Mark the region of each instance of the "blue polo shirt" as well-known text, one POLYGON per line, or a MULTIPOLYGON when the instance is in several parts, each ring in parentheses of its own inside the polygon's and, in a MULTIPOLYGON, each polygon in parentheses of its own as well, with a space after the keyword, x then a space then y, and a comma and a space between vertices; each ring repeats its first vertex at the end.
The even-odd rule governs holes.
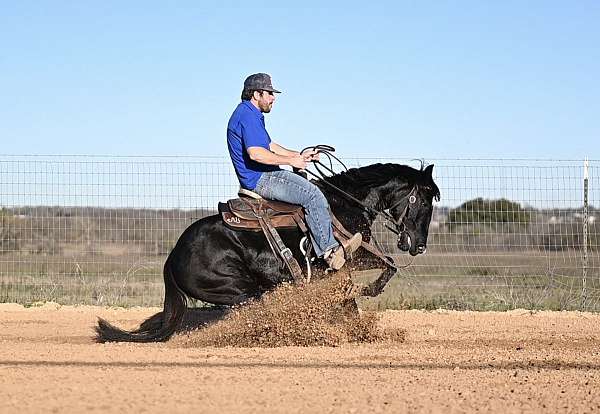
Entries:
POLYGON ((244 100, 235 109, 228 123, 227 132, 227 140, 229 152, 232 161, 241 187, 251 190, 255 188, 263 172, 280 170, 278 166, 269 165, 258 163, 250 159, 247 150, 250 147, 260 147, 270 150, 269 145, 271 141, 270 137, 266 130, 265 125, 264 117, 260 110, 255 107, 250 101, 244 100))

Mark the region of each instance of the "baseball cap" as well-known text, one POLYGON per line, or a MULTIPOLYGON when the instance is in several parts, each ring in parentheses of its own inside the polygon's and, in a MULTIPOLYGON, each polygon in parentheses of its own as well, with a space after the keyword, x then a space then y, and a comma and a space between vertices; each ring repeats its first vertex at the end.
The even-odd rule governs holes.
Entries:
POLYGON ((271 78, 269 74, 263 73, 257 73, 249 76, 245 79, 244 84, 244 90, 259 90, 270 91, 276 93, 280 93, 282 92, 273 88, 271 78))

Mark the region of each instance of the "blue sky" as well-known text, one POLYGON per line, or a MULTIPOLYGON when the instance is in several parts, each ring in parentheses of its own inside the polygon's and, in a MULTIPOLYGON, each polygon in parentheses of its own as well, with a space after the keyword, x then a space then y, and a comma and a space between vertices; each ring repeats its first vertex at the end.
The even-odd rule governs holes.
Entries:
POLYGON ((252 72, 269 72, 276 88, 283 90, 266 120, 272 138, 286 147, 299 148, 316 143, 334 144, 341 156, 384 156, 410 158, 600 158, 600 1, 458 1, 322 2, 221 2, 216 6, 197 1, 159 2, 99 2, 24 1, 3 3, 0 15, 0 154, 226 155, 225 129, 228 118, 238 102, 243 79, 252 72))

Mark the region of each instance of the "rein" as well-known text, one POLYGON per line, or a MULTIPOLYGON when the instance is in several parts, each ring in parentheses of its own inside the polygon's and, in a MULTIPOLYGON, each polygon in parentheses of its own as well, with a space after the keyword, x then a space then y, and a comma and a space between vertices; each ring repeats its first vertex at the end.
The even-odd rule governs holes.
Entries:
MULTIPOLYGON (((329 167, 317 160, 312 161, 320 176, 309 170, 301 170, 295 171, 300 173, 308 174, 325 184, 349 200, 354 202, 373 217, 382 216, 384 220, 392 223, 394 227, 390 227, 386 222, 385 227, 397 235, 399 240, 401 235, 405 232, 405 226, 403 221, 408 211, 409 205, 416 203, 416 194, 419 186, 415 183, 408 195, 408 201, 397 221, 391 214, 383 210, 378 210, 367 205, 350 194, 336 186, 326 181, 327 175, 319 168, 321 167, 328 171, 331 175, 337 174, 333 171, 331 158, 337 160, 347 172, 348 169, 343 162, 333 155, 334 148, 326 145, 318 145, 303 149, 301 153, 308 149, 312 149, 320 153, 325 154, 329 160, 329 167)), ((376 247, 364 242, 362 244, 365 249, 377 256, 388 265, 396 269, 401 269, 409 267, 412 263, 412 259, 408 264, 399 267, 394 261, 383 254, 381 247, 375 237, 371 236, 375 243, 376 247)), ((334 225, 337 229, 348 237, 352 237, 343 227, 336 218, 332 216, 334 225)), ((388 210, 395 208, 405 200, 403 199, 390 206, 388 210)))
MULTIPOLYGON (((332 154, 335 148, 325 145, 316 145, 318 146, 308 147, 302 150, 301 153, 308 149, 312 149, 327 156, 331 167, 328 167, 319 161, 312 161, 320 176, 309 170, 302 170, 318 179, 319 183, 323 183, 330 187, 349 200, 350 200, 362 207, 366 212, 375 217, 379 215, 383 217, 386 221, 391 222, 395 228, 390 227, 386 222, 385 227, 394 233, 399 236, 405 231, 403 221, 408 211, 409 205, 416 203, 416 194, 418 187, 415 183, 408 195, 408 202, 397 221, 389 212, 382 210, 378 210, 367 205, 348 193, 336 186, 326 181, 327 175, 320 170, 319 166, 327 170, 330 174, 334 175, 335 173, 332 168, 332 163, 331 158, 337 160, 347 172, 349 170, 342 161, 332 154)), ((386 210, 391 210, 400 204, 405 200, 400 200, 386 210)))

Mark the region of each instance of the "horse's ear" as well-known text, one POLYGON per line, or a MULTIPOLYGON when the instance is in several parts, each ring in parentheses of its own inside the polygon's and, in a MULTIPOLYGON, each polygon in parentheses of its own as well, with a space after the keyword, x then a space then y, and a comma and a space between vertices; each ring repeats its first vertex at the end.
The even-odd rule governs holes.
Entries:
POLYGON ((432 172, 434 165, 435 164, 430 164, 425 168, 424 173, 430 178, 432 178, 432 172))

